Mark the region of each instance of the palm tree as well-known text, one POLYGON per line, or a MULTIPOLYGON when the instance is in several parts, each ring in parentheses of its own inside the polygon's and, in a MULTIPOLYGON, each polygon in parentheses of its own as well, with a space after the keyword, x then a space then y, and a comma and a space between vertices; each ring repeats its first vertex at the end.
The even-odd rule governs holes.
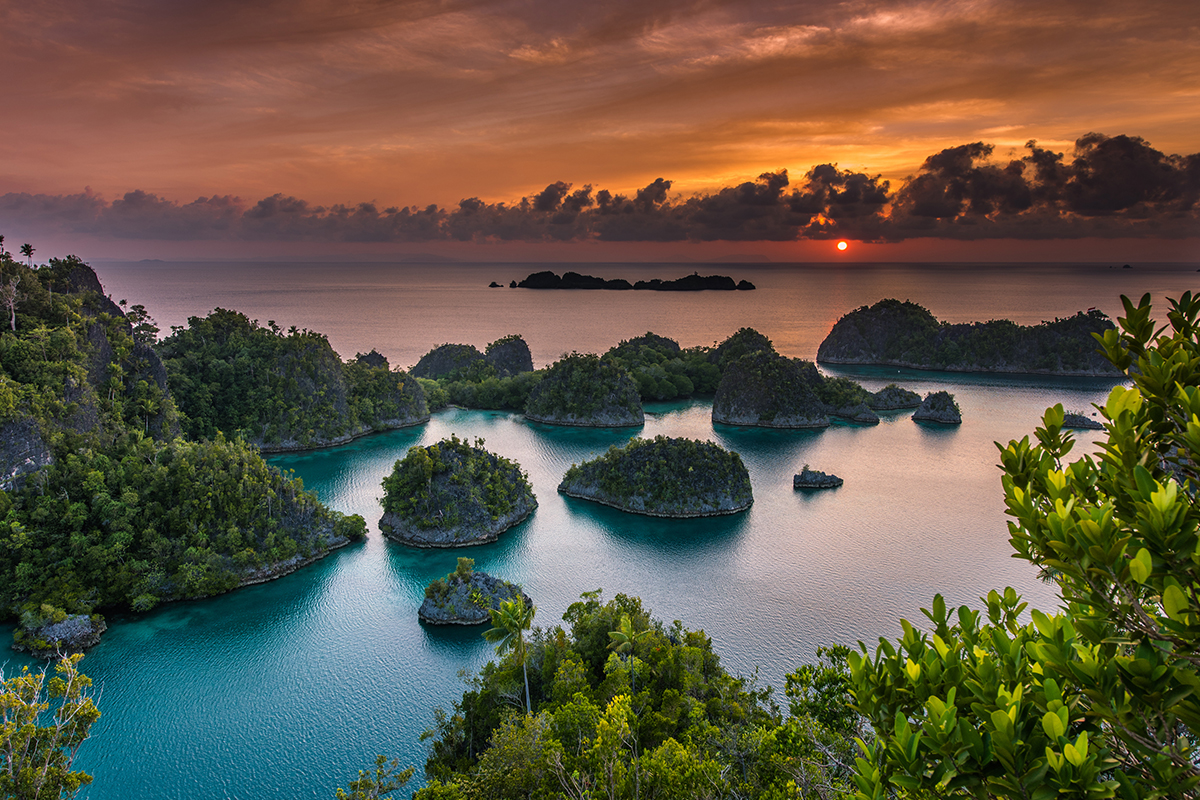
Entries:
MULTIPOLYGON (((628 666, 633 654, 634 645, 649 636, 652 631, 648 629, 635 633, 630 614, 622 614, 617 630, 609 632, 610 643, 608 648, 624 658, 628 666)), ((631 694, 636 694, 634 690, 635 674, 631 666, 630 672, 631 678, 631 694)))
POLYGON ((524 631, 531 629, 536 609, 535 605, 526 605, 524 597, 518 593, 514 600, 502 601, 499 608, 490 611, 493 627, 481 634, 490 643, 496 643, 496 653, 502 656, 509 651, 513 651, 524 672, 526 707, 527 714, 531 714, 531 705, 526 661, 528 654, 524 631))
POLYGON ((21 246, 20 251, 22 255, 26 256, 29 260, 30 269, 33 265, 32 259, 35 249, 30 243, 26 243, 21 246))

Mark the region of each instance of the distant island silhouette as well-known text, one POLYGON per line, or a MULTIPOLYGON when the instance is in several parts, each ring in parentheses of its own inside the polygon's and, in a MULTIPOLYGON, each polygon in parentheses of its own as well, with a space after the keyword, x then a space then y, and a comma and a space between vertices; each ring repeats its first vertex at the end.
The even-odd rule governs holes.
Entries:
POLYGON ((515 286, 519 288, 544 289, 596 289, 619 290, 688 291, 715 290, 754 290, 756 286, 745 280, 735 283, 732 277, 720 275, 701 276, 697 273, 673 280, 654 279, 632 283, 624 279, 605 279, 569 271, 560 276, 551 271, 542 271, 531 274, 515 286))

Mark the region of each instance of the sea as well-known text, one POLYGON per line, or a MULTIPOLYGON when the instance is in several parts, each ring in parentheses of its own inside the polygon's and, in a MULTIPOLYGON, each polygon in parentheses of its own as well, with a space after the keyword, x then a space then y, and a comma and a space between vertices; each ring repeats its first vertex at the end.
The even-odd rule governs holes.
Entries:
MULTIPOLYGON (((429 744, 419 736, 463 693, 466 679, 495 655, 478 628, 430 628, 416 619, 425 586, 468 556, 477 568, 522 585, 537 605, 535 625, 552 628, 582 592, 638 595, 657 619, 706 632, 727 669, 782 692, 787 674, 815 658, 818 647, 837 643, 874 649, 880 637, 897 638, 902 618, 920 626, 935 595, 976 608, 987 591, 1012 586, 1035 608, 1055 611, 1058 596, 1030 564, 1012 557, 995 444, 1031 435, 1046 408, 1056 403, 1091 414, 1118 382, 1113 380, 822 366, 826 374, 849 377, 873 390, 894 382, 920 393, 949 390, 963 409, 961 427, 915 424, 910 411, 885 413, 879 426, 843 424, 801 432, 713 425, 710 398, 648 404, 641 429, 581 429, 532 424, 516 413, 446 409, 421 426, 369 436, 340 447, 268 458, 273 465, 295 472, 329 506, 367 519, 369 537, 287 577, 206 600, 170 603, 144 615, 108 614, 109 630, 81 664, 96 686, 101 715, 75 764, 95 777, 79 796, 96 800, 134 798, 329 798, 382 753, 418 770, 410 788, 420 786, 429 744), (455 550, 418 550, 384 540, 378 530, 382 479, 411 446, 431 444, 454 433, 522 464, 540 504, 532 517, 491 544, 455 550), (563 471, 635 436, 661 435, 708 439, 739 453, 750 471, 755 504, 743 514, 694 521, 639 517, 556 493, 563 471), (842 488, 818 492, 795 491, 791 479, 805 465, 843 477, 842 488)), ((885 298, 915 301, 949 323, 1001 318, 1029 325, 1096 308, 1115 318, 1123 312, 1120 297, 1151 294, 1160 320, 1169 298, 1200 287, 1196 264, 664 264, 109 262, 93 265, 112 298, 144 306, 164 332, 218 307, 324 334, 344 359, 375 349, 403 368, 443 342, 484 345, 510 333, 523 335, 539 368, 570 352, 601 352, 648 330, 688 346, 716 344, 743 326, 760 330, 784 355, 813 359, 821 341, 842 314, 885 298), (633 280, 719 274, 754 283, 755 292, 543 291, 509 288, 509 282, 545 268, 633 280)), ((1095 452, 1099 434, 1080 431, 1075 454, 1095 452)), ((36 662, 12 653, 4 674, 36 662)), ((12 641, 9 626, 0 628, 0 647, 12 641)))

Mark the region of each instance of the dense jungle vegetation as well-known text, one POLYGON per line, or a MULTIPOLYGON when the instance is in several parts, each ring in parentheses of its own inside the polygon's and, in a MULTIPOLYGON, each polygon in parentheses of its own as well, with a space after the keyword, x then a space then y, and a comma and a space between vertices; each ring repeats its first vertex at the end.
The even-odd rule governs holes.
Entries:
POLYGON ((913 302, 884 299, 871 306, 863 306, 841 317, 818 349, 818 362, 888 364, 930 369, 1017 372, 1076 373, 1118 375, 1118 371, 1096 351, 1092 336, 1115 328, 1104 313, 1094 309, 1033 326, 1020 326, 1007 320, 954 324, 939 322, 927 309, 913 302))
POLYGON ((332 546, 365 536, 365 521, 328 510, 294 478, 268 466, 252 446, 219 436, 197 443, 177 436, 179 423, 162 364, 150 346, 156 330, 146 310, 134 305, 128 314, 104 295, 93 271, 77 258, 55 259, 35 270, 0 256, 0 284, 10 318, 0 333, 0 429, 6 464, 14 465, 0 485, 0 617, 16 616, 26 633, 71 614, 89 614, 105 608, 147 609, 163 601, 219 593, 325 553, 332 546))
POLYGON ((591 354, 571 353, 550 366, 543 378, 531 391, 525 409, 526 416, 532 419, 551 421, 590 421, 601 420, 609 424, 639 424, 644 417, 637 389, 629 375, 616 361, 591 354))
POLYGON ((710 360, 710 348, 702 346, 683 349, 673 340, 648 332, 644 335, 623 341, 608 351, 607 355, 627 370, 631 375, 643 400, 667 400, 715 393, 720 377, 720 368, 710 360))
MULTIPOLYGON (((414 372, 424 391, 431 412, 450 405, 476 409, 527 411, 530 396, 536 392, 535 415, 542 416, 541 407, 550 408, 547 397, 557 398, 569 412, 585 417, 600 407, 598 397, 583 398, 577 391, 571 400, 566 399, 567 389, 560 385, 548 393, 537 388, 552 367, 535 371, 520 371, 505 375, 490 365, 491 349, 516 337, 507 337, 489 345, 487 357, 469 345, 442 345, 426 354, 414 372)), ((614 364, 629 374, 642 401, 663 401, 717 393, 724 371, 742 356, 761 352, 778 356, 769 338, 751 328, 742 328, 720 343, 683 349, 676 341, 650 332, 621 342, 605 353, 601 360, 614 364)), ((891 407, 850 379, 827 377, 812 369, 804 380, 828 413, 843 415, 860 407, 891 407)), ((563 356, 572 369, 578 368, 580 355, 563 356)), ((758 373, 771 370, 774 362, 758 361, 758 373)), ((753 377, 762 385, 779 383, 759 374, 753 377)))
POLYGON ((748 472, 739 455, 711 442, 657 436, 653 439, 634 438, 622 447, 614 445, 604 454, 593 460, 570 466, 559 486, 559 491, 611 504, 626 510, 676 516, 691 516, 743 508, 752 502, 751 486, 748 472))
POLYGON ((412 370, 425 392, 430 411, 435 411, 452 404, 466 408, 523 411, 531 389, 544 377, 545 371, 534 371, 528 345, 519 334, 510 334, 487 345, 483 354, 471 345, 444 344, 428 352, 412 370))
MULTIPOLYGON (((843 647, 822 653, 821 663, 790 674, 785 694, 791 714, 784 718, 770 689, 728 674, 705 633, 654 620, 637 598, 620 595, 605 603, 598 591, 584 594, 563 616, 564 625, 533 629, 523 647, 507 646, 507 656, 484 667, 451 710, 438 713, 428 734, 433 746, 425 768, 430 784, 415 794, 416 799, 549 797, 596 798, 796 797, 800 786, 810 794, 816 786, 845 790, 851 785, 846 763, 852 763, 855 736, 870 737, 844 703, 847 677, 843 647), (531 709, 526 713, 523 674, 527 673, 531 709)), ((526 637, 524 630, 512 630, 509 635, 526 637)))
POLYGON ((384 510, 420 528, 454 528, 460 525, 494 521, 510 513, 520 504, 533 501, 532 489, 525 474, 517 463, 486 450, 482 438, 473 445, 453 435, 427 447, 412 446, 404 458, 396 461, 392 472, 383 480, 384 496, 381 502, 384 510))
POLYGON ((190 317, 186 328, 178 327, 157 346, 167 370, 169 388, 183 414, 183 429, 193 438, 211 439, 220 431, 230 438, 239 437, 269 450, 311 447, 341 441, 364 432, 418 423, 426 419, 429 412, 421 385, 406 373, 358 361, 344 364, 322 334, 294 327, 285 331, 272 320, 264 327, 235 311, 217 309, 205 318, 190 317))

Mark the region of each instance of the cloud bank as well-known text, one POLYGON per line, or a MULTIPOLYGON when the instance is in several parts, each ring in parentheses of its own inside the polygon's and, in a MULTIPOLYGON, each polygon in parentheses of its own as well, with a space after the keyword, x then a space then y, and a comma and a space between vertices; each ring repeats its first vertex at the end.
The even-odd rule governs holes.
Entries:
POLYGON ((763 173, 755 180, 688 197, 672 194, 672 181, 660 178, 628 195, 559 180, 516 202, 489 203, 472 196, 447 209, 436 205, 379 208, 375 203, 323 206, 278 193, 250 204, 233 195, 214 195, 183 204, 136 189, 111 202, 89 191, 66 195, 8 193, 0 196, 0 224, 45 234, 79 234, 115 239, 184 241, 461 242, 670 242, 823 240, 841 238, 872 242, 892 242, 918 237, 961 239, 1179 238, 1200 236, 1200 155, 1166 155, 1137 136, 1089 133, 1077 139, 1071 158, 1028 141, 1022 154, 1005 160, 994 158, 994 145, 975 142, 948 148, 926 158, 919 170, 895 189, 879 176, 820 163, 794 182, 786 169, 763 173))

